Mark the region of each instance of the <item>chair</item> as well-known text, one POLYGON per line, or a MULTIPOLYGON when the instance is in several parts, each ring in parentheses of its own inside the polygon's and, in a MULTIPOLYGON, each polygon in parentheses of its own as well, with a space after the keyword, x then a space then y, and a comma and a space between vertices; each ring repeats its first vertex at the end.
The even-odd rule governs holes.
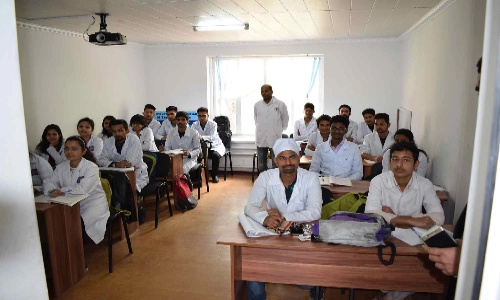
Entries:
MULTIPOLYGON (((170 216, 173 215, 169 192, 167 183, 168 181, 168 177, 170 172, 170 168, 171 160, 169 155, 164 153, 156 153, 158 159, 157 160, 155 179, 153 180, 164 182, 164 193, 166 194, 167 198, 170 216)), ((156 202, 155 217, 155 228, 157 228, 158 218, 158 209, 159 201, 156 202)))
MULTIPOLYGON (((224 157, 225 166, 224 167, 224 181, 226 181, 227 173, 227 158, 229 157, 230 164, 230 168, 231 176, 233 176, 233 171, 231 154, 230 143, 228 148, 225 144, 225 153, 220 157, 224 157)), ((211 144, 213 142, 205 141, 206 143, 211 144)))
MULTIPOLYGON (((156 195, 155 223, 155 230, 158 226, 158 213, 159 199, 164 197, 165 189, 166 184, 165 181, 155 179, 156 174, 157 170, 157 157, 158 153, 145 151, 143 153, 143 160, 147 166, 149 178, 149 182, 141 191, 137 193, 139 197, 140 196, 146 196, 154 194, 156 195)), ((168 202, 171 214, 172 215, 169 195, 167 195, 168 202)), ((165 164, 165 162, 162 163, 165 164)))
POLYGON ((332 192, 332 191, 327 188, 323 187, 321 187, 322 193, 322 198, 323 202, 322 206, 324 206, 329 203, 333 201, 334 196, 332 192))
POLYGON ((100 178, 101 184, 106 195, 107 203, 108 201, 108 206, 110 211, 110 215, 107 221, 107 226, 106 224, 107 229, 108 239, 108 261, 109 273, 113 273, 112 254, 112 245, 113 245, 112 241, 113 225, 116 220, 121 219, 122 221, 126 239, 127 241, 129 252, 131 255, 133 252, 131 244, 126 220, 128 216, 126 212, 121 210, 118 210, 111 206, 111 199, 112 191, 108 180, 100 178))
POLYGON ((226 181, 227 175, 227 157, 229 157, 230 165, 231 176, 233 176, 233 172, 231 152, 231 141, 232 133, 229 128, 230 127, 229 123, 229 119, 225 116, 219 116, 214 118, 214 120, 217 124, 217 132, 220 138, 224 145, 226 150, 223 156, 225 161, 224 172, 224 181, 226 181))
POLYGON ((192 184, 197 183, 198 187, 198 199, 200 199, 200 190, 203 182, 202 169, 206 170, 205 171, 205 177, 207 189, 207 192, 209 192, 209 180, 207 160, 208 156, 208 149, 207 142, 203 141, 200 141, 201 148, 201 152, 198 158, 197 164, 190 169, 189 173, 192 184))

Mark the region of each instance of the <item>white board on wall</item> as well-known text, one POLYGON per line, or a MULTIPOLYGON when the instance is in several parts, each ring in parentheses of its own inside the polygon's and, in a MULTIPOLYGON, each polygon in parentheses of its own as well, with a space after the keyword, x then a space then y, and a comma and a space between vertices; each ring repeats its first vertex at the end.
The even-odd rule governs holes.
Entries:
POLYGON ((402 128, 411 130, 412 111, 406 109, 402 107, 399 107, 397 113, 397 130, 402 129, 402 128))

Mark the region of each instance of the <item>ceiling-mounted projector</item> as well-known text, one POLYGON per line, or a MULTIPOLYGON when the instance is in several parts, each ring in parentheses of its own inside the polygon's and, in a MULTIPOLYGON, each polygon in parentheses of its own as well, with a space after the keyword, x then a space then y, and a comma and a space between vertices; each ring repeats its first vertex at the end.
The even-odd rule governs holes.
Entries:
POLYGON ((110 15, 106 13, 95 13, 100 16, 100 28, 99 32, 89 35, 89 42, 100 46, 123 45, 127 44, 126 36, 119 33, 111 33, 107 31, 106 16, 110 15))

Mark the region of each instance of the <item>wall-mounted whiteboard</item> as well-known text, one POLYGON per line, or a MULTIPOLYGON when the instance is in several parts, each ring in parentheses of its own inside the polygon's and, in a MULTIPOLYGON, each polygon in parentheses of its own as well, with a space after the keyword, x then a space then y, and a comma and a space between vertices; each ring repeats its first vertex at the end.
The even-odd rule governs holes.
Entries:
POLYGON ((399 107, 397 111, 397 129, 407 129, 411 130, 412 112, 402 107, 399 107))

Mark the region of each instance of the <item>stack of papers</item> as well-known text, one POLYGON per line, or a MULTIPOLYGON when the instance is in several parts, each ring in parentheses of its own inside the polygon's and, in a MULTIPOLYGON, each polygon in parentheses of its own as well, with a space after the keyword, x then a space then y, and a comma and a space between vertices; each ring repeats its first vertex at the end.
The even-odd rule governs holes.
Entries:
POLYGON ((130 172, 134 171, 134 167, 125 168, 107 167, 99 167, 99 170, 102 171, 107 171, 124 172, 122 173, 130 172))
POLYGON ((169 154, 183 154, 183 150, 181 149, 175 149, 171 150, 167 150, 162 152, 162 153, 169 154))
POLYGON ((274 235, 278 235, 277 233, 273 231, 268 229, 262 225, 258 223, 243 213, 242 213, 238 215, 238 219, 245 232, 248 237, 257 237, 274 235))
POLYGON ((343 178, 331 176, 326 177, 320 176, 319 179, 321 185, 337 185, 348 186, 352 186, 352 184, 351 180, 347 178, 343 178))
POLYGON ((70 206, 71 207, 82 200, 88 197, 90 195, 88 194, 75 195, 71 194, 65 194, 65 196, 61 196, 53 198, 47 195, 43 195, 36 197, 35 198, 35 203, 58 203, 70 206))

